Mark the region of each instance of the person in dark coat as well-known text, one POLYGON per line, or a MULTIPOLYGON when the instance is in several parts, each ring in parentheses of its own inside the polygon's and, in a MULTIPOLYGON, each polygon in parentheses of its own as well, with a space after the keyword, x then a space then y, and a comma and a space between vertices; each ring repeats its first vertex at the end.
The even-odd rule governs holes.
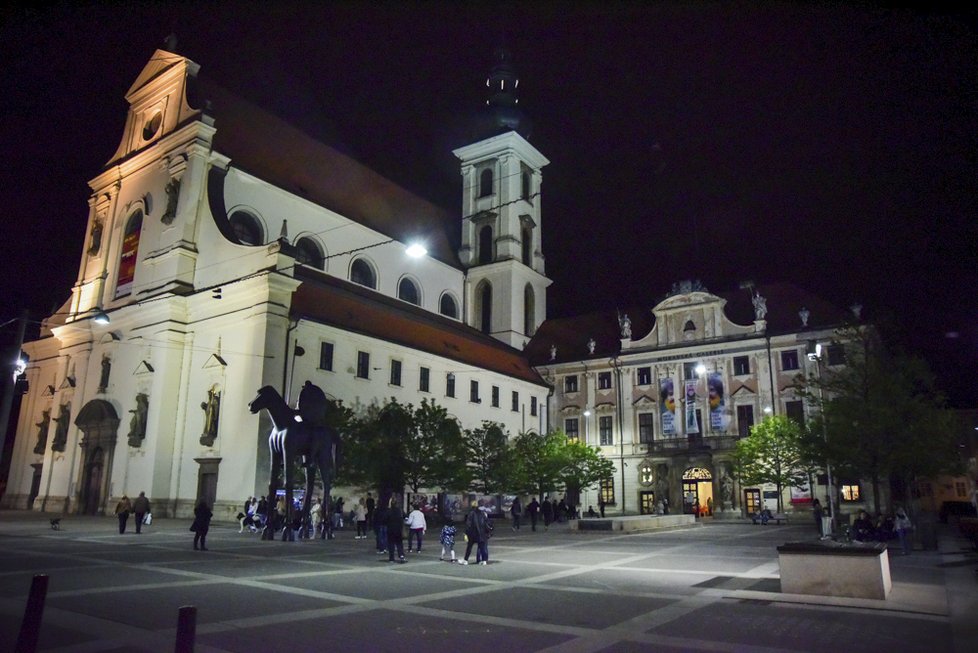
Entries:
POLYGON ((511 507, 511 512, 513 524, 512 525, 512 530, 516 531, 520 530, 522 513, 522 504, 518 496, 513 501, 511 507))
POLYGON ((195 533, 193 550, 198 550, 207 551, 206 544, 206 536, 209 529, 209 525, 212 517, 212 513, 205 500, 201 499, 194 510, 195 519, 189 530, 196 532, 195 533))
POLYGON ((404 514, 395 496, 391 498, 387 514, 386 527, 387 525, 387 548, 389 556, 389 562, 394 562, 395 548, 396 547, 399 562, 404 564, 405 560, 403 545, 404 514))
POLYGON ((554 516, 553 511, 553 507, 549 499, 545 498, 542 504, 542 511, 544 522, 545 530, 547 530, 554 516))
POLYGON ((540 510, 540 505, 535 496, 527 507, 527 511, 529 515, 531 523, 531 528, 535 533, 537 524, 538 514, 540 510))
POLYGON ((132 505, 129 499, 126 495, 122 496, 115 509, 115 513, 118 518, 119 534, 125 534, 126 526, 130 512, 132 512, 132 505))
POLYGON ((465 519, 465 535, 467 539, 466 551, 463 559, 458 562, 462 565, 469 565, 468 561, 473 545, 477 547, 476 563, 486 565, 488 560, 488 551, 487 544, 490 532, 490 527, 487 515, 479 506, 477 501, 473 501, 470 510, 465 519))
POLYGON ((145 492, 141 491, 135 500, 132 505, 135 518, 136 533, 140 534, 144 519, 147 513, 151 512, 151 508, 149 500, 145 497, 145 492))

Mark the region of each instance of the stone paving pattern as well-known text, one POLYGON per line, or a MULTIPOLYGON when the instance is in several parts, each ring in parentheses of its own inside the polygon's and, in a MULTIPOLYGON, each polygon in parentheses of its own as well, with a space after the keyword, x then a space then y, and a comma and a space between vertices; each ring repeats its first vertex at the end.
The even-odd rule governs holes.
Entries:
POLYGON ((490 545, 490 564, 462 566, 439 561, 440 545, 432 527, 421 553, 409 554, 406 564, 391 564, 375 553, 372 539, 356 540, 348 529, 330 541, 266 542, 229 524, 212 524, 207 552, 193 551, 189 521, 158 519, 139 536, 131 530, 120 537, 114 517, 65 517, 60 531, 51 530, 46 515, 8 510, 0 514, 0 651, 13 651, 34 573, 48 574, 49 584, 38 650, 75 652, 174 651, 178 608, 197 606, 197 652, 356 651, 499 653, 503 651, 550 652, 728 651, 965 652, 978 651, 978 556, 949 528, 941 527, 940 550, 890 558, 894 589, 887 601, 781 594, 776 546, 787 541, 815 540, 814 527, 804 524, 763 527, 741 522, 708 522, 688 528, 648 533, 571 532, 565 525, 534 533, 527 528, 515 533, 499 524, 490 545))

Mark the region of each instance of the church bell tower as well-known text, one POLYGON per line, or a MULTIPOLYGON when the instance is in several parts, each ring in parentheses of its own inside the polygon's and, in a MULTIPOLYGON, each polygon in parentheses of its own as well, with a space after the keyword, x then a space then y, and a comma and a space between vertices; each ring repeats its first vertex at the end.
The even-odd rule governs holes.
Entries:
POLYGON ((452 152, 460 161, 462 180, 462 213, 460 258, 466 270, 466 323, 518 349, 522 349, 546 317, 546 290, 552 281, 545 276, 542 247, 541 198, 542 168, 550 162, 528 142, 529 123, 519 110, 517 92, 519 81, 511 64, 508 50, 497 49, 487 82, 488 98, 477 141, 452 152))

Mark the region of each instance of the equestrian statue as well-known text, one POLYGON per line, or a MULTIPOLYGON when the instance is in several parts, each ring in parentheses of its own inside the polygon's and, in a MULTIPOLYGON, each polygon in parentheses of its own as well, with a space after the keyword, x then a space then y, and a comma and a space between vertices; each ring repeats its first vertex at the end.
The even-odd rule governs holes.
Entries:
POLYGON ((293 490, 295 472, 294 462, 299 455, 306 470, 306 491, 298 521, 300 537, 307 537, 310 505, 317 467, 323 484, 325 505, 329 505, 330 490, 339 463, 340 439, 338 432, 327 424, 327 414, 330 404, 324 393, 318 386, 306 381, 299 395, 297 409, 292 409, 274 387, 264 385, 249 405, 250 412, 255 415, 263 409, 267 410, 273 424, 269 437, 270 465, 270 477, 268 495, 269 516, 262 533, 262 540, 275 540, 275 502, 280 483, 280 468, 284 469, 286 505, 284 519, 283 541, 294 541, 293 490))

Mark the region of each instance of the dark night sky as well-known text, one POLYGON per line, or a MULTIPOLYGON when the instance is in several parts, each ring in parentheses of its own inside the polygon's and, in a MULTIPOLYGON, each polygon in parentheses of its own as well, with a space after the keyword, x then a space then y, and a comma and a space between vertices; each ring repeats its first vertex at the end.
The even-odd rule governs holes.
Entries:
POLYGON ((975 405, 972 367, 978 357, 978 235, 977 230, 978 14, 881 9, 874 5, 753 3, 564 4, 425 3, 251 4, 129 4, 0 9, 0 196, 15 256, 3 257, 0 270, 13 283, 5 289, 1 321, 26 305, 38 316, 64 300, 75 279, 87 216, 88 180, 96 175, 119 142, 126 112, 124 93, 168 33, 178 34, 178 51, 198 62, 205 73, 431 200, 459 212, 461 182, 451 149, 468 142, 468 126, 484 101, 491 50, 505 40, 520 76, 521 106, 535 124, 529 140, 552 162, 544 169, 543 222, 551 317, 637 304, 652 307, 681 278, 701 279, 712 291, 734 290, 742 280, 793 282, 842 307, 860 301, 867 317, 895 316, 904 343, 927 356, 958 404, 975 405))

